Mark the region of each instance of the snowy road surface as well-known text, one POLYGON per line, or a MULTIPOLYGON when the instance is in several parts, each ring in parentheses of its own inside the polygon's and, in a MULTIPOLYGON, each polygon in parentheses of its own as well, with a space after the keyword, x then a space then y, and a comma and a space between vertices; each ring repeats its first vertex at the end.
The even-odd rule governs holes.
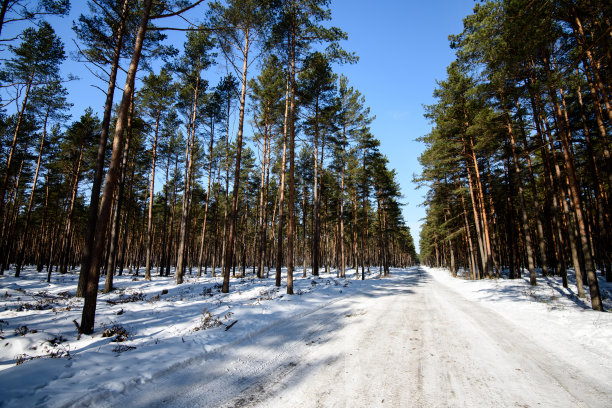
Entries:
MULTIPOLYGON (((532 334, 480 303, 471 301, 433 278, 425 269, 413 268, 399 275, 373 282, 368 291, 338 298, 313 311, 289 319, 236 342, 221 352, 214 352, 179 369, 169 370, 153 380, 104 402, 110 406, 153 407, 196 407, 200 406, 249 407, 506 407, 612 407, 612 373, 605 354, 598 355, 596 350, 560 355, 540 345, 547 334, 541 332, 532 334)), ((571 338, 559 338, 546 341, 571 342, 571 338)), ((568 350, 575 346, 567 343, 568 350)))

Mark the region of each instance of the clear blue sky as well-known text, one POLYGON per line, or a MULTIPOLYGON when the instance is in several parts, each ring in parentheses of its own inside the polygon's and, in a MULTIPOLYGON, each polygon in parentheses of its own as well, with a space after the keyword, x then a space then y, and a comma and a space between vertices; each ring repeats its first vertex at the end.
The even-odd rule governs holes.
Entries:
MULTIPOLYGON (((420 219, 424 217, 424 208, 419 206, 423 200, 424 190, 417 190, 412 181, 413 175, 421 172, 417 159, 424 147, 414 140, 430 131, 431 126, 423 116, 422 104, 431 104, 436 79, 444 79, 446 66, 453 60, 454 56, 448 45, 448 35, 462 31, 462 18, 470 13, 475 4, 474 0, 435 0, 423 1, 401 0, 380 0, 375 2, 364 0, 333 0, 331 6, 333 19, 332 24, 339 27, 349 34, 349 40, 342 44, 345 49, 355 52, 360 59, 358 64, 338 67, 338 71, 346 75, 354 87, 362 92, 376 119, 372 125, 373 134, 381 141, 381 151, 389 158, 390 166, 396 170, 402 190, 404 206, 403 213, 417 245, 420 228, 420 219)), ((75 103, 72 112, 75 121, 89 105, 101 115, 104 101, 103 93, 91 85, 106 88, 105 84, 93 77, 82 64, 70 59, 62 67, 63 75, 70 73, 77 75, 81 79, 68 84, 70 102, 75 103)), ((71 26, 81 13, 88 13, 84 0, 73 0, 70 16, 63 18, 53 18, 49 20, 64 42, 68 53, 74 55, 76 51, 71 26)), ((3 37, 22 30, 17 23, 3 29, 3 37)), ((178 49, 182 49, 182 34, 172 33, 172 39, 178 49)), ((196 13, 191 13, 195 23, 201 20, 196 13)), ((122 88, 125 79, 119 77, 118 84, 122 88)), ((219 73, 224 70, 220 65, 215 70, 219 73)))
POLYGON ((381 142, 381 151, 389 158, 390 166, 396 170, 404 198, 403 214, 418 247, 421 220, 425 215, 425 210, 421 205, 426 190, 417 190, 412 182, 413 174, 421 173, 417 158, 423 150, 423 145, 414 140, 432 130, 428 120, 424 118, 422 105, 433 103, 432 93, 437 81, 446 77, 446 68, 454 58, 453 51, 449 48, 448 35, 461 32, 463 17, 471 13, 475 4, 474 0, 431 0, 427 1, 397 0, 379 0, 375 2, 363 0, 333 0, 332 9, 334 23, 349 34, 349 40, 343 44, 345 48, 356 52, 360 58, 359 64, 338 68, 350 79, 351 83, 365 95, 367 103, 377 117, 372 126, 373 133, 381 142))

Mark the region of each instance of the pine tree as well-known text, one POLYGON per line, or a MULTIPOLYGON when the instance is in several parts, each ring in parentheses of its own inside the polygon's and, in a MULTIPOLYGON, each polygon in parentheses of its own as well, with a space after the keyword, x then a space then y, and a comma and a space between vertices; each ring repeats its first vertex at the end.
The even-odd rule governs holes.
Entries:
POLYGON ((53 15, 66 16, 70 10, 70 0, 39 0, 34 7, 26 0, 3 0, 0 9, 0 35, 5 25, 16 22, 23 24, 25 21, 34 22, 44 16, 53 15))
POLYGON ((63 44, 49 24, 44 21, 38 29, 28 28, 21 33, 22 41, 17 47, 9 46, 9 50, 13 56, 5 63, 5 67, 0 73, 0 78, 6 87, 12 87, 15 91, 14 99, 18 107, 17 119, 13 134, 10 151, 5 166, 4 176, 0 188, 0 219, 3 215, 4 203, 8 180, 16 147, 31 93, 38 87, 57 79, 60 65, 65 58, 65 54, 63 44))
POLYGON ((69 117, 65 112, 70 106, 66 100, 67 91, 58 79, 44 87, 35 90, 32 95, 31 102, 33 107, 37 114, 39 123, 42 123, 42 129, 35 172, 33 178, 31 192, 26 211, 24 228, 19 250, 17 255, 15 269, 15 275, 19 276, 21 268, 23 264, 30 223, 32 209, 42 160, 46 146, 47 130, 53 122, 66 121, 69 117))
POLYGON ((230 269, 233 258, 233 252, 238 209, 238 194, 240 179, 241 157, 243 140, 244 120, 246 103, 248 67, 253 62, 249 55, 258 43, 264 40, 270 14, 270 2, 266 0, 230 0, 225 7, 216 2, 211 5, 212 25, 217 29, 221 48, 228 62, 235 70, 240 80, 241 85, 239 118, 236 142, 237 147, 234 176, 231 216, 226 243, 226 249, 224 276, 222 292, 228 294, 229 288, 230 269), (233 51, 238 50, 236 55, 233 51))
POLYGON ((158 75, 152 73, 143 79, 143 87, 139 92, 139 101, 145 109, 147 114, 154 122, 154 132, 151 150, 151 163, 148 214, 147 219, 146 254, 145 279, 150 280, 152 249, 153 205, 154 197, 155 175, 159 129, 163 113, 172 105, 176 92, 176 90, 171 77, 167 69, 162 69, 158 75))
POLYGON ((193 177, 194 149, 195 144, 196 130, 199 125, 198 120, 198 112, 203 101, 208 82, 202 79, 200 74, 212 64, 210 53, 214 44, 213 40, 206 31, 194 31, 188 33, 184 53, 177 65, 177 70, 181 78, 181 88, 179 97, 187 118, 187 143, 185 153, 185 166, 184 188, 179 235, 176 274, 177 284, 181 284, 183 280, 188 236, 188 217, 193 177))
POLYGON ((300 107, 305 111, 304 127, 307 134, 312 137, 314 151, 313 164, 313 213, 312 250, 312 265, 313 275, 319 275, 320 239, 321 232, 320 225, 320 199, 319 174, 320 160, 324 152, 319 153, 320 141, 326 125, 325 121, 330 118, 324 112, 336 104, 336 90, 335 85, 337 78, 332 72, 330 62, 323 53, 315 52, 306 60, 304 69, 300 75, 299 90, 298 94, 300 107))

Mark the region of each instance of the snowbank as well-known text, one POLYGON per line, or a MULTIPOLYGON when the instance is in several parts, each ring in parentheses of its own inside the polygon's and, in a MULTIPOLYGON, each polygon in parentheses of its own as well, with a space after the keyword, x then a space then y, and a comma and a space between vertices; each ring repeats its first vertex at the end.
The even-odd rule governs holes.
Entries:
MULTIPOLYGON (((145 281, 142 276, 123 275, 115 277, 115 291, 98 295, 95 334, 78 337, 73 320, 80 322, 83 300, 75 297, 78 272, 53 276, 51 283, 46 283, 46 274, 25 267, 19 279, 12 277, 9 270, 0 279, 0 374, 0 406, 63 406, 77 403, 86 405, 102 399, 109 393, 119 392, 145 382, 165 371, 174 369, 221 347, 225 347, 293 316, 308 313, 360 288, 366 282, 354 281, 354 271, 347 271, 348 279, 337 279, 335 273, 317 278, 301 278, 302 271, 295 272, 294 296, 285 295, 285 287, 275 288, 273 278, 260 280, 251 276, 232 279, 229 295, 221 293, 222 277, 198 277, 186 275, 185 283, 177 286, 173 278, 153 276, 151 281, 145 281)), ((373 269, 370 279, 379 276, 373 269)))

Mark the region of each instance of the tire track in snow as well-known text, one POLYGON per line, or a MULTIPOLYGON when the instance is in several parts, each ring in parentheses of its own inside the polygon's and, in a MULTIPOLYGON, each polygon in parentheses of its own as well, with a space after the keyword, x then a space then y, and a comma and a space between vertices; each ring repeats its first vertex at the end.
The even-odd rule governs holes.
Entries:
POLYGON ((138 388, 141 398, 136 402, 131 394, 124 395, 131 406, 192 407, 197 406, 250 407, 444 407, 533 407, 540 406, 573 407, 577 406, 600 407, 609 406, 612 387, 537 345, 532 336, 543 333, 526 333, 499 314, 434 281, 424 270, 413 269, 402 273, 403 279, 381 280, 371 293, 358 293, 332 300, 311 311, 283 320, 233 343, 231 347, 205 356, 203 361, 192 364, 184 370, 169 372, 158 380, 138 388), (173 391, 163 391, 158 387, 167 387, 173 391))

